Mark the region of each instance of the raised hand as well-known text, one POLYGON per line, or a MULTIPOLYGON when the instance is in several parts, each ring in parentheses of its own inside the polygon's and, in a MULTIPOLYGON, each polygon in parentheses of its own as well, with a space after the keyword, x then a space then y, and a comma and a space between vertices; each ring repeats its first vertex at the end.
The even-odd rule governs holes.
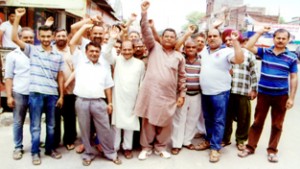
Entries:
POLYGON ((195 33, 195 32, 197 28, 197 26, 193 24, 192 24, 188 26, 188 30, 187 31, 192 34, 195 33))
POLYGON ((142 12, 147 12, 148 9, 150 5, 150 2, 149 1, 145 1, 141 4, 141 8, 142 12))
POLYGON ((26 9, 24 8, 17 8, 15 11, 15 15, 21 17, 24 15, 25 15, 26 11, 26 9))
POLYGON ((268 25, 269 26, 264 26, 263 29, 263 33, 266 33, 270 31, 271 29, 272 28, 268 25))
POLYGON ((148 22, 150 27, 154 27, 154 21, 151 19, 149 19, 148 22))
POLYGON ((240 35, 238 31, 235 30, 231 32, 231 39, 233 40, 237 40, 238 39, 240 35))
POLYGON ((104 23, 103 20, 102 16, 98 15, 97 15, 93 17, 92 16, 91 20, 94 25, 100 25, 104 23))
POLYGON ((118 27, 116 26, 112 26, 112 27, 109 32, 110 37, 114 39, 118 38, 120 31, 118 27))
POLYGON ((271 29, 272 28, 268 25, 265 26, 256 32, 263 34, 269 32, 271 29))
POLYGON ((129 19, 129 20, 133 22, 134 21, 136 20, 137 16, 137 14, 133 13, 132 13, 129 19))
POLYGON ((49 27, 53 25, 54 21, 54 18, 51 16, 47 18, 45 24, 43 25, 49 26, 49 27))

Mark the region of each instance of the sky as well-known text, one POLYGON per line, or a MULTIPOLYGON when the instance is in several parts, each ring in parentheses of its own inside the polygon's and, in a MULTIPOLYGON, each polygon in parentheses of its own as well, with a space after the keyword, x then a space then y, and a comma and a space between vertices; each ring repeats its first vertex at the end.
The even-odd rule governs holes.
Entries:
MULTIPOLYGON (((157 30, 161 30, 169 27, 174 28, 178 31, 180 30, 182 25, 186 24, 186 16, 194 11, 199 11, 205 13, 206 9, 206 0, 149 0, 150 6, 148 12, 148 18, 153 19, 157 30)), ((290 21, 292 17, 300 16, 300 13, 298 13, 300 6, 300 0, 283 0, 285 1, 279 0, 244 0, 244 4, 253 7, 266 7, 266 14, 272 15, 276 15, 280 12, 280 16, 282 16, 286 21, 290 21)), ((143 0, 121 0, 123 5, 123 14, 124 19, 128 19, 130 15, 134 12, 140 16, 140 5, 143 0)), ((140 18, 136 19, 139 20, 140 18)))

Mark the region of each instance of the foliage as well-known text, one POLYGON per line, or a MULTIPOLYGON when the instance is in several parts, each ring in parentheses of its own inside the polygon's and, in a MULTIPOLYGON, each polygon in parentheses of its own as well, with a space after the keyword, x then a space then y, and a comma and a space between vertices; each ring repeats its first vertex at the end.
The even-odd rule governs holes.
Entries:
POLYGON ((279 24, 284 24, 285 22, 284 18, 280 16, 279 19, 279 24))
POLYGON ((198 11, 194 11, 190 13, 186 16, 187 23, 182 26, 182 30, 186 30, 189 24, 194 24, 198 26, 199 25, 199 21, 206 15, 203 13, 198 11))

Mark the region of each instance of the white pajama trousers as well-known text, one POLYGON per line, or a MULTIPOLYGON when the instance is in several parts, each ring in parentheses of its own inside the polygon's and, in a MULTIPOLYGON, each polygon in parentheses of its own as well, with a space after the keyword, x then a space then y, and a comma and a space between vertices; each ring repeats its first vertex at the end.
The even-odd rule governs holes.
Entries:
POLYGON ((132 150, 133 140, 133 135, 134 131, 132 130, 127 130, 116 128, 114 125, 115 133, 115 141, 114 146, 116 151, 118 151, 120 149, 121 139, 121 130, 123 130, 123 138, 122 149, 125 150, 132 150))
POLYGON ((201 105, 201 96, 202 95, 198 94, 194 96, 192 96, 186 95, 184 105, 180 108, 177 109, 175 114, 173 118, 173 130, 171 140, 172 138, 172 147, 175 148, 181 148, 183 144, 184 145, 189 145, 194 137, 194 136, 197 131, 197 127, 196 127, 199 120, 200 113, 202 112, 201 105))

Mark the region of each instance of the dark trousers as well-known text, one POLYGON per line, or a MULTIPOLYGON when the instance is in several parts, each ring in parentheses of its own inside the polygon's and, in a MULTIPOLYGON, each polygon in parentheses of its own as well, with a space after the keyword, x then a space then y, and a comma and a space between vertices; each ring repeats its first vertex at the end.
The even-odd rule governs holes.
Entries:
POLYGON ((277 153, 278 150, 277 147, 281 136, 284 119, 286 112, 286 104, 288 97, 288 95, 276 96, 267 95, 259 93, 257 99, 257 103, 255 113, 255 117, 254 122, 251 127, 249 133, 249 138, 247 146, 247 148, 254 152, 257 146, 257 144, 261 135, 266 117, 268 113, 269 108, 271 107, 271 133, 269 141, 269 144, 267 149, 268 153, 277 153))
POLYGON ((243 144, 248 138, 248 134, 250 125, 251 115, 251 105, 248 96, 241 95, 237 94, 230 94, 228 109, 226 116, 226 120, 225 129, 223 140, 224 143, 229 143, 231 139, 232 131, 232 124, 234 120, 237 122, 237 126, 235 134, 237 144, 243 144))
POLYGON ((56 108, 55 119, 55 133, 54 146, 57 148, 59 145, 61 141, 61 115, 63 118, 63 124, 64 128, 63 143, 64 145, 73 144, 74 144, 75 141, 77 136, 76 127, 76 121, 75 106, 75 102, 76 96, 74 95, 65 95, 64 98, 64 103, 62 109, 60 109, 56 108))

